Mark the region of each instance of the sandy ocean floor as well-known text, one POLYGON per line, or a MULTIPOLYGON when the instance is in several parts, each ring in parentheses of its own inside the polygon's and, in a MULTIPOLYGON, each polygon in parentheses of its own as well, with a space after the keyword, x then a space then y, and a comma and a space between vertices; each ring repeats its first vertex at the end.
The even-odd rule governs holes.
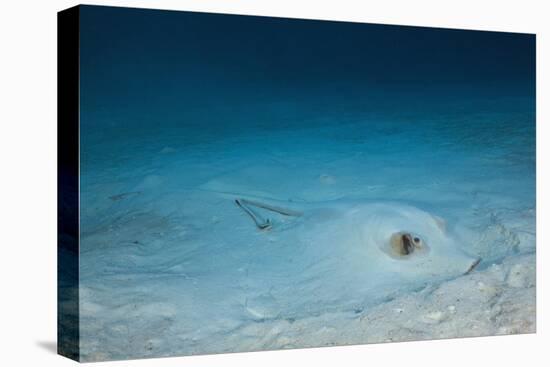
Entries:
POLYGON ((535 332, 535 177, 534 118, 528 99, 503 98, 478 109, 486 100, 454 105, 430 117, 409 107, 405 113, 364 114, 352 102, 310 115, 276 103, 262 109, 294 111, 288 115, 268 114, 240 129, 211 126, 195 130, 148 126, 129 130, 113 125, 106 131, 91 130, 82 135, 80 276, 81 336, 82 359, 86 361, 127 358, 244 351, 535 332), (387 257, 377 249, 374 234, 381 236, 402 223, 434 246, 425 268, 387 257), (260 231, 233 200, 240 197, 269 202, 305 211, 305 216, 297 218, 262 212, 273 224, 271 231, 260 231), (471 262, 481 257, 479 265, 466 276, 467 264, 458 266, 459 253, 471 262), (438 254, 433 233, 439 233, 447 249, 438 254))

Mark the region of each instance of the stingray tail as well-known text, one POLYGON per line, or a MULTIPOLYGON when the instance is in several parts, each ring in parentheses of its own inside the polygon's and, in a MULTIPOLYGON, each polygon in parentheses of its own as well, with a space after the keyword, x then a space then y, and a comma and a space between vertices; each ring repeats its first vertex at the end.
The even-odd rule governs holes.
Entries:
POLYGON ((250 216, 256 225, 260 230, 267 230, 271 229, 272 225, 270 220, 268 219, 265 220, 241 199, 236 199, 235 202, 244 212, 250 216))
POLYGON ((261 202, 255 200, 251 200, 242 198, 236 200, 236 202, 240 202, 240 203, 245 205, 258 207, 264 209, 278 213, 287 216, 301 217, 304 214, 300 211, 294 210, 293 209, 261 202))
POLYGON ((298 217, 302 216, 302 212, 291 209, 254 200, 239 198, 234 201, 244 212, 250 216, 256 225, 260 230, 268 230, 272 228, 272 222, 268 219, 264 220, 261 215, 257 213, 257 211, 253 208, 258 208, 278 213, 285 216, 289 216, 298 217))

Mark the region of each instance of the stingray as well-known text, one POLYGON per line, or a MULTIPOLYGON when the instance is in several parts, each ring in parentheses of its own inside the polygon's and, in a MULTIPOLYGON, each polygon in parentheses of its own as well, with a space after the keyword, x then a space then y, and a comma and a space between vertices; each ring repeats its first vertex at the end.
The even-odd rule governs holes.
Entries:
POLYGON ((264 248, 252 263, 247 274, 257 286, 256 296, 246 298, 246 310, 256 318, 262 316, 297 318, 307 310, 319 314, 323 312, 341 310, 361 310, 368 305, 390 299, 406 291, 413 291, 470 273, 482 260, 466 254, 452 234, 448 232, 444 220, 416 207, 402 203, 359 200, 338 200, 315 203, 286 203, 267 199, 261 200, 239 197, 234 199, 237 206, 251 221, 249 229, 271 244, 268 249, 264 248))
MULTIPOLYGON (((255 189, 251 180, 241 180, 234 171, 226 181, 218 179, 203 186, 203 190, 215 192, 234 202, 235 210, 224 214, 230 217, 234 234, 228 232, 226 237, 235 236, 236 252, 240 243, 248 245, 247 252, 230 255, 246 264, 246 277, 238 281, 245 293, 244 307, 250 316, 256 319, 282 317, 293 319, 330 312, 349 311, 353 314, 371 305, 391 299, 406 292, 417 291, 469 273, 474 270, 481 260, 464 252, 462 244, 448 227, 443 218, 404 202, 351 199, 316 201, 277 200, 264 194, 270 194, 267 188, 255 189)), ((279 182, 272 177, 261 177, 267 182, 279 182)), ((283 189, 278 194, 276 185, 272 183, 274 195, 285 193, 283 189)))
MULTIPOLYGON (((368 248, 371 260, 382 254, 386 255, 393 260, 406 260, 416 264, 424 261, 429 263, 440 262, 446 267, 458 260, 466 261, 463 274, 469 274, 480 262, 481 258, 472 259, 458 249, 457 243, 446 233, 446 223, 442 218, 432 215, 417 208, 397 202, 348 201, 342 200, 313 205, 301 204, 292 204, 293 208, 297 206, 307 207, 305 211, 261 201, 243 198, 236 198, 235 202, 252 220, 259 230, 271 230, 273 226, 271 219, 265 218, 256 211, 259 209, 289 217, 301 217, 306 216, 305 222, 314 221, 323 226, 324 230, 316 229, 312 237, 321 236, 327 239, 336 236, 341 238, 334 238, 334 243, 346 242, 350 237, 355 238, 359 235, 360 243, 354 244, 366 253, 368 248), (337 228, 347 228, 348 232, 343 235, 337 228)), ((464 265, 459 261, 460 266, 464 265)))

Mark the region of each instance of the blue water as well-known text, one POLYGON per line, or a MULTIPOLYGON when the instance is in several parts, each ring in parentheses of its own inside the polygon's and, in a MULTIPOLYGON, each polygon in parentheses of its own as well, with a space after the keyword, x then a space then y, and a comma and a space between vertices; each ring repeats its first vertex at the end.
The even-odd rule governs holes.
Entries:
POLYGON ((82 359, 96 360, 272 349, 378 341, 376 331, 350 330, 345 321, 397 297, 462 276, 468 266, 442 271, 440 261, 459 261, 443 250, 441 260, 433 260, 429 276, 383 257, 378 261, 362 252, 361 244, 379 246, 369 236, 396 222, 423 229, 435 256, 437 243, 426 231, 441 231, 457 251, 471 259, 482 258, 476 272, 517 257, 535 254, 535 43, 532 35, 435 29, 96 7, 84 7, 81 16, 81 197, 80 287, 82 359), (271 231, 261 232, 233 200, 242 196, 305 211, 299 219, 263 212, 274 222, 271 231), (319 323, 345 336, 327 339, 317 334, 319 323))

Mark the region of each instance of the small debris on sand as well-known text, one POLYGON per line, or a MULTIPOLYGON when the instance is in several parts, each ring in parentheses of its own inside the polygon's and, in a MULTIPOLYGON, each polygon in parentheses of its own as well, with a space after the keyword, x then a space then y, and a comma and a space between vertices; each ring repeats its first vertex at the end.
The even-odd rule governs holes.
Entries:
POLYGON ((140 191, 136 191, 134 192, 128 192, 115 195, 108 197, 113 201, 119 201, 128 198, 128 197, 141 194, 141 192, 140 191))

